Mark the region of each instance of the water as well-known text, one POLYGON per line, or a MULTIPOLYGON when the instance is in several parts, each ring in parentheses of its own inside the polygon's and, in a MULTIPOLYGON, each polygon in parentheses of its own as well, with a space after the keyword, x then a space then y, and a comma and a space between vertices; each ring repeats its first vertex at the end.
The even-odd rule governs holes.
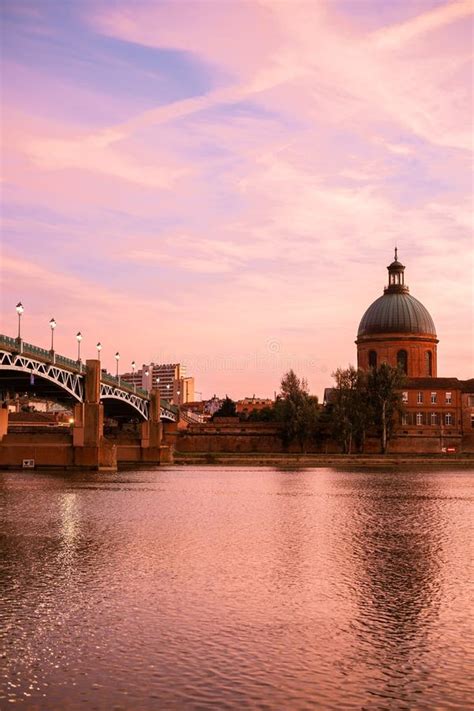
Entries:
POLYGON ((346 471, 327 469, 281 471, 271 468, 186 467, 110 474, 0 473, 1 593, 0 626, 1 661, 0 708, 53 710, 278 709, 468 709, 472 695, 473 629, 470 616, 473 474, 468 471, 346 471))

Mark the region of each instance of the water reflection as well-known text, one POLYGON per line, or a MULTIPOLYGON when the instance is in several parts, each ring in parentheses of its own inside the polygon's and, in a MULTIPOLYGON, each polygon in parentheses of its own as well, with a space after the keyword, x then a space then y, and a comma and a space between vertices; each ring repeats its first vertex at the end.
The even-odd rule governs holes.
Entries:
POLYGON ((394 701, 409 703, 423 691, 430 673, 429 649, 431 632, 434 628, 440 607, 441 586, 442 524, 437 496, 438 485, 435 478, 378 476, 358 478, 357 497, 358 503, 353 532, 354 554, 358 562, 357 570, 361 580, 353 582, 358 593, 358 612, 353 625, 361 642, 366 648, 368 666, 377 671, 376 680, 367 690, 374 697, 370 708, 393 708, 394 701))
POLYGON ((468 524, 473 482, 468 473, 345 472, 329 470, 279 471, 272 469, 223 469, 213 468, 126 473, 111 476, 77 475, 0 474, 0 595, 0 637, 4 666, 0 682, 0 707, 26 701, 30 708, 71 711, 82 708, 144 710, 183 708, 351 709, 468 708, 469 665, 473 660, 472 629, 467 615, 469 592, 465 571, 471 532, 468 524))

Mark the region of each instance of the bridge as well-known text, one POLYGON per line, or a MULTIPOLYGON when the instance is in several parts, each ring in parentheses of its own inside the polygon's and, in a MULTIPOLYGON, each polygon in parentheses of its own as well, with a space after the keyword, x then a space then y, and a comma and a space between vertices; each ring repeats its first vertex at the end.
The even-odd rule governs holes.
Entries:
MULTIPOLYGON (((35 393, 39 396, 58 402, 75 404, 84 402, 86 365, 81 361, 76 361, 17 339, 0 334, 0 392, 24 393, 28 392, 35 393)), ((135 417, 145 421, 149 419, 150 403, 150 392, 133 386, 101 369, 100 374, 100 388, 99 395, 106 416, 122 418, 135 417)), ((162 398, 160 404, 160 418, 164 421, 176 422, 178 418, 178 408, 162 398)))
POLYGON ((0 411, 0 466, 5 463, 5 454, 4 439, 8 432, 8 404, 13 395, 28 393, 69 406, 74 412, 71 446, 73 463, 86 464, 90 460, 95 468, 113 468, 117 461, 117 452, 111 454, 111 447, 120 448, 104 438, 103 421, 105 416, 121 421, 134 420, 142 422, 139 449, 128 456, 129 461, 163 461, 163 425, 179 422, 179 409, 167 400, 161 399, 158 390, 147 391, 125 382, 102 369, 99 359, 76 361, 51 351, 46 350, 17 338, 13 338, 0 334, 0 391, 3 405, 0 411))

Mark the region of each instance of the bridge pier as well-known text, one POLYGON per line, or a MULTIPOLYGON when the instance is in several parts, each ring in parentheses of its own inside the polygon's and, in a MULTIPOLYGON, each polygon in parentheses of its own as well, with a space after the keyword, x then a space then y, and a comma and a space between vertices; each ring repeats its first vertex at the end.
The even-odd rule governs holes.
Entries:
POLYGON ((6 401, 1 404, 0 410, 0 442, 2 441, 3 437, 7 435, 8 429, 8 416, 9 412, 8 407, 8 402, 6 401))
POLYGON ((74 413, 73 443, 74 449, 74 462, 77 466, 90 467, 100 470, 117 470, 117 456, 116 445, 107 441, 104 437, 103 431, 104 413, 103 406, 100 402, 100 361, 96 359, 86 360, 86 371, 84 379, 84 403, 80 403, 75 406, 74 413))
POLYGON ((168 460, 168 453, 164 451, 166 448, 162 446, 162 438, 163 426, 160 419, 160 395, 158 389, 152 389, 150 393, 149 414, 149 419, 141 424, 141 460, 147 462, 161 463, 164 459, 168 460))

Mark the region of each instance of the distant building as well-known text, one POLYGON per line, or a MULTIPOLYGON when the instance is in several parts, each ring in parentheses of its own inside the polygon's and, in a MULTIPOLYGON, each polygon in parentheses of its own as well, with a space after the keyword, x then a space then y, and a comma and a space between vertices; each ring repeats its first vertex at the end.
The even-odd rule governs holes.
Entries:
POLYGON ((138 387, 149 391, 154 388, 158 390, 161 397, 171 401, 174 405, 180 405, 194 401, 194 378, 186 376, 186 366, 180 363, 162 364, 156 364, 152 363, 148 365, 144 364, 139 370, 129 373, 125 373, 120 376, 122 380, 138 387))
POLYGON ((249 414, 254 411, 259 411, 265 408, 271 407, 274 405, 274 401, 272 399, 256 398, 254 394, 253 397, 247 397, 243 399, 236 402, 236 415, 245 414, 249 414))
POLYGON ((211 416, 211 417, 219 410, 223 403, 223 399, 219 398, 214 394, 212 398, 204 402, 204 414, 211 416))

